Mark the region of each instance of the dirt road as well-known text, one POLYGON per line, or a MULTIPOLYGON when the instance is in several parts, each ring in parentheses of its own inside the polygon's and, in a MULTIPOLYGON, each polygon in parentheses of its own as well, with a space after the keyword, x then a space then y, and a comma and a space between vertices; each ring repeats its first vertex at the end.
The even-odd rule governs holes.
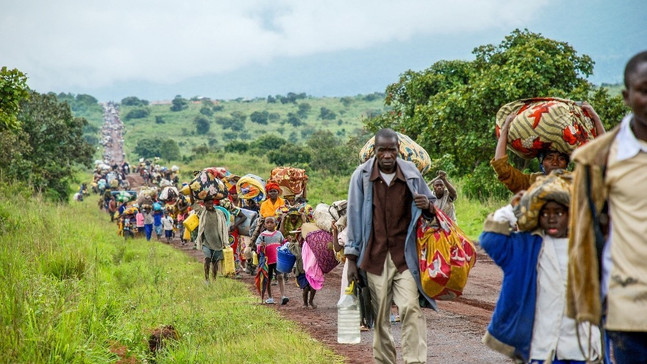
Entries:
MULTIPOLYGON (((479 254, 476 264, 472 270, 463 296, 452 302, 438 301, 438 312, 428 309, 424 310, 427 325, 428 363, 512 363, 513 361, 485 347, 480 340, 485 331, 498 296, 502 275, 501 271, 485 254, 479 254)), ((325 276, 324 287, 316 294, 315 303, 319 306, 315 309, 306 309, 302 307, 301 292, 291 278, 286 287, 290 302, 286 305, 269 305, 285 318, 296 322, 314 338, 325 344, 337 353, 347 358, 347 363, 372 363, 372 331, 362 332, 361 344, 354 345, 337 344, 337 313, 336 304, 340 294, 342 266, 339 266, 325 276)), ((173 240, 172 245, 194 257, 198 263, 202 263, 203 255, 190 244, 182 246, 178 240, 173 240)), ((393 333, 397 348, 399 361, 401 361, 400 333, 401 323, 392 324, 393 333)), ((254 277, 244 272, 240 280, 246 283, 253 294, 257 295, 254 285, 254 277)), ((278 286, 274 290, 278 299, 278 286)))

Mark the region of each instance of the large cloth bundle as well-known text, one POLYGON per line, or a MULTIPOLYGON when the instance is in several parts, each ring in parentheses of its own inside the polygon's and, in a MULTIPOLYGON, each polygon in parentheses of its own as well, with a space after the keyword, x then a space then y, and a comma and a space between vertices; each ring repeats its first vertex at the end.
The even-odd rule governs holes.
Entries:
POLYGON ((473 244, 456 224, 439 209, 435 207, 439 228, 422 218, 418 220, 417 237, 417 244, 421 283, 424 291, 429 297, 440 300, 451 300, 461 295, 467 281, 469 272, 476 262, 476 251, 473 244))
POLYGON ((595 125, 589 115, 579 106, 575 102, 570 100, 551 97, 516 100, 500 108, 496 116, 496 137, 500 136, 500 129, 507 117, 512 113, 516 115, 511 123, 508 135, 508 149, 525 159, 533 159, 540 151, 553 150, 570 155, 573 150, 596 137, 595 125))
POLYGON ((347 200, 340 200, 334 202, 330 205, 323 203, 318 204, 315 208, 313 215, 315 223, 319 228, 326 231, 331 232, 332 228, 332 222, 340 220, 340 218, 346 214, 347 200))
MULTIPOLYGON (((426 150, 406 135, 396 132, 397 133, 400 145, 399 150, 399 156, 400 158, 414 163, 422 175, 428 172, 431 167, 431 160, 426 150)), ((366 143, 359 152, 360 162, 365 162, 375 155, 374 149, 375 137, 371 137, 366 143)))
POLYGON ((239 197, 240 198, 246 200, 253 200, 258 203, 265 199, 265 181, 261 177, 251 174, 247 174, 239 179, 236 183, 236 187, 239 197))
POLYGON ((561 170, 557 170, 546 176, 538 177, 537 179, 524 194, 517 205, 514 209, 515 216, 517 217, 517 225, 520 231, 532 231, 538 226, 539 214, 544 204, 548 201, 554 201, 567 207, 570 205, 570 192, 572 181, 572 173, 561 170))
POLYGON ((305 196, 306 187, 308 179, 304 169, 289 167, 276 167, 271 172, 270 178, 268 179, 268 183, 276 183, 280 186, 288 188, 295 195, 305 196))
POLYGON ((308 233, 305 237, 305 242, 313 253, 316 259, 316 261, 323 274, 326 274, 336 267, 339 263, 335 257, 335 254, 332 248, 332 235, 328 232, 324 230, 316 230, 308 233))
POLYGON ((218 200, 227 197, 228 192, 222 180, 214 175, 212 171, 205 169, 197 174, 189 184, 190 191, 194 198, 201 200, 211 199, 218 200))

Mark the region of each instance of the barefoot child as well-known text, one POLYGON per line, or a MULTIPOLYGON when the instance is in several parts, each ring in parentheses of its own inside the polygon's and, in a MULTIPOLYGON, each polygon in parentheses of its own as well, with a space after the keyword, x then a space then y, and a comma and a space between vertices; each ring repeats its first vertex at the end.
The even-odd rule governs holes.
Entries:
POLYGON ((579 324, 565 315, 566 301, 566 284, 568 261, 568 232, 570 189, 570 174, 558 171, 546 177, 539 177, 527 192, 516 194, 511 203, 488 216, 479 240, 483 248, 502 269, 504 274, 500 295, 483 341, 488 347, 525 363, 539 364, 548 363, 586 363, 602 358, 600 332, 597 326, 586 323, 579 324), (520 231, 510 231, 516 223, 520 231))
POLYGON ((288 247, 291 253, 296 257, 295 270, 297 284, 302 289, 303 307, 307 308, 309 307, 313 309, 317 307, 313 302, 316 290, 310 286, 306 277, 305 271, 303 267, 303 263, 301 251, 304 241, 300 233, 296 233, 296 239, 290 242, 288 247))
MULTIPOLYGON (((268 298, 265 302, 267 304, 275 304, 274 300, 272 296, 270 283, 276 271, 277 255, 277 250, 283 242, 284 238, 280 231, 276 230, 277 224, 275 216, 267 216, 264 221, 265 229, 259 236, 256 241, 257 249, 257 254, 265 256, 267 267, 267 278, 263 280, 263 286, 266 288, 261 287, 261 300, 263 300, 265 290, 267 290, 268 298)), ((278 282, 282 298, 281 299, 281 305, 285 305, 290 300, 285 295, 284 279, 279 279, 278 282)))

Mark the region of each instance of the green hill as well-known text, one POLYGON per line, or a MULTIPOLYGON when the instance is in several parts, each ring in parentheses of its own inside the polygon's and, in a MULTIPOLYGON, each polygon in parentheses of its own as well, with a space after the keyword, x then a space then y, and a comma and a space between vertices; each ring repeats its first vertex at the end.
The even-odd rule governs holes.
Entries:
POLYGON ((303 95, 285 102, 287 98, 273 97, 249 100, 186 100, 186 109, 171 112, 172 102, 154 102, 147 105, 120 105, 120 116, 125 125, 124 148, 129 158, 134 159, 133 151, 139 140, 146 138, 174 139, 180 147, 182 155, 190 155, 193 148, 204 145, 216 149, 221 149, 229 143, 236 140, 250 142, 265 134, 271 133, 276 134, 296 144, 301 144, 317 130, 327 130, 343 140, 360 132, 363 126, 362 119, 367 116, 382 113, 384 109, 383 94, 371 94, 351 97, 331 98, 314 98, 303 95), (207 132, 197 130, 196 119, 202 119, 203 127, 206 119, 207 132))

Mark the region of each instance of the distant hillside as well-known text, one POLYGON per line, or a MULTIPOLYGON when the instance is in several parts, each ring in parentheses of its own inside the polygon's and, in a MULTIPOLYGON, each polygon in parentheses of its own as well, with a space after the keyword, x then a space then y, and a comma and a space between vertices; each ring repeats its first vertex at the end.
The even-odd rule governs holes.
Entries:
POLYGON ((267 133, 277 134, 298 145, 306 140, 317 130, 328 130, 344 141, 362 130, 362 118, 384 112, 384 94, 374 94, 335 98, 317 98, 301 95, 289 94, 285 97, 279 96, 249 100, 239 99, 234 100, 184 99, 176 97, 172 102, 150 102, 132 97, 122 100, 120 107, 120 115, 125 125, 124 148, 129 158, 136 157, 131 154, 140 139, 149 138, 172 139, 176 141, 181 150, 182 155, 190 155, 194 147, 200 146, 221 149, 230 142, 237 140, 249 142, 267 133), (182 110, 172 112, 172 108, 182 110))

